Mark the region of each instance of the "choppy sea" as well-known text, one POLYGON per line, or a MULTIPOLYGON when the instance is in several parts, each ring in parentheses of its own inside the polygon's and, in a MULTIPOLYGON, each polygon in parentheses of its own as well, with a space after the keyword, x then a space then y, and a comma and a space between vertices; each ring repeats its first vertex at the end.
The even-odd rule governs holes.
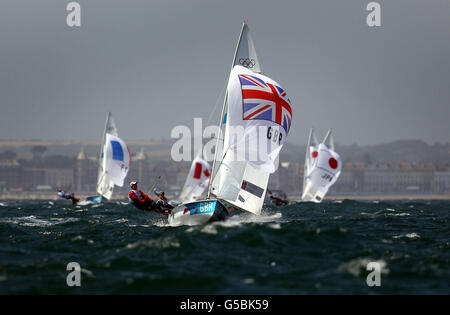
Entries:
POLYGON ((240 213, 230 217, 228 221, 198 226, 169 227, 164 217, 155 213, 142 212, 127 203, 118 201, 99 204, 72 205, 64 200, 52 201, 4 201, 0 202, 0 294, 450 294, 450 201, 326 201, 321 204, 295 203, 285 207, 265 206, 261 216, 240 213), (71 261, 81 266, 80 287, 66 285, 69 272, 66 268, 71 261), (376 279, 367 266, 374 261, 379 267, 379 286, 368 286, 367 279, 376 279))

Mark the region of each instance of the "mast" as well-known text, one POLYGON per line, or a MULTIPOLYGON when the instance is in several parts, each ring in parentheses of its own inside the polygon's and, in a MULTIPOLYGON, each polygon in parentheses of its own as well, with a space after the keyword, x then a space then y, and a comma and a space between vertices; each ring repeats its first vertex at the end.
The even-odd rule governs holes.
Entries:
MULTIPOLYGON (((207 199, 210 199, 211 189, 212 177, 213 179, 215 167, 218 149, 218 146, 221 134, 223 124, 223 120, 225 112, 225 110, 227 102, 227 93, 226 91, 224 98, 221 115, 219 129, 218 136, 216 142, 215 152, 212 167, 211 175, 209 179, 208 186, 208 190, 207 199)), ((237 45, 235 51, 231 68, 232 69, 235 64, 237 54, 244 30, 244 29, 246 25, 246 24, 245 20, 242 26, 237 45)))
POLYGON ((309 167, 310 153, 311 155, 310 148, 311 140, 312 138, 313 128, 310 128, 310 131, 308 141, 306 148, 305 158, 304 165, 303 184, 303 189, 302 194, 304 197, 306 185, 306 178, 308 174, 307 174, 309 171, 309 167))
POLYGON ((104 154, 103 150, 104 148, 104 143, 107 129, 111 113, 112 112, 108 112, 107 115, 106 121, 105 122, 104 131, 102 137, 100 150, 99 159, 98 173, 97 184, 97 191, 98 189, 98 185, 101 179, 103 171, 102 161, 102 157, 104 154))

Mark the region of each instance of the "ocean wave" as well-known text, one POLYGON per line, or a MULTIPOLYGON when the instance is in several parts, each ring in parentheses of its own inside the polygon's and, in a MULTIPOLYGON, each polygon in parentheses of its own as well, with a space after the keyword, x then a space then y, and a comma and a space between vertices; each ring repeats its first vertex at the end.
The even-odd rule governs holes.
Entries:
POLYGON ((75 222, 80 220, 76 218, 52 218, 49 220, 41 219, 34 216, 27 216, 25 217, 20 217, 14 218, 8 217, 0 220, 0 223, 5 223, 23 226, 30 227, 46 227, 71 222, 75 222))

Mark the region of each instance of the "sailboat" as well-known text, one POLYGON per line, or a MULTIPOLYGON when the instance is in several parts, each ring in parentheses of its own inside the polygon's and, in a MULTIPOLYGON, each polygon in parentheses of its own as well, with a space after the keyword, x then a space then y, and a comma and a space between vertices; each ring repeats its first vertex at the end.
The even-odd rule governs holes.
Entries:
POLYGON ((335 152, 334 141, 331 128, 327 133, 323 141, 318 146, 313 134, 313 130, 311 128, 310 137, 308 143, 305 161, 305 168, 303 186, 302 201, 306 202, 308 201, 318 203, 322 201, 329 189, 336 181, 341 173, 342 163, 340 156, 335 152))
POLYGON ((260 215, 266 193, 269 177, 276 169, 277 158, 286 138, 292 123, 292 114, 291 103, 285 90, 276 82, 262 73, 247 23, 243 22, 241 31, 235 53, 228 81, 227 91, 223 104, 212 169, 212 175, 209 181, 207 199, 179 205, 173 210, 168 219, 170 225, 192 225, 201 224, 216 220, 224 220, 229 214, 232 209, 246 211, 256 215, 260 215))
POLYGON ((204 192, 207 189, 211 172, 211 167, 207 161, 203 158, 201 152, 200 152, 193 161, 189 172, 182 190, 178 199, 178 203, 184 204, 196 201, 204 192))
POLYGON ((102 142, 100 150, 97 181, 97 191, 98 195, 85 198, 87 201, 94 202, 101 202, 112 197, 113 191, 115 185, 122 187, 125 178, 129 170, 131 163, 131 155, 127 146, 123 140, 119 138, 115 123, 110 112, 108 112, 106 119, 105 126, 102 138, 102 142))
POLYGON ((311 197, 308 193, 307 186, 309 183, 309 178, 308 176, 313 168, 317 160, 318 154, 318 147, 319 143, 315 135, 313 127, 312 129, 311 127, 309 135, 308 142, 306 149, 304 168, 303 185, 302 200, 305 201, 311 201, 310 198, 311 197))

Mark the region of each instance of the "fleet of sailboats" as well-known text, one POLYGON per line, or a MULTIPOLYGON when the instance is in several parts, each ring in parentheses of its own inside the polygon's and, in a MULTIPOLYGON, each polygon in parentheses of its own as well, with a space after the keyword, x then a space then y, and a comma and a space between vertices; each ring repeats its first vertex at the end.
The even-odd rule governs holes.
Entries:
MULTIPOLYGON (((171 225, 187 224, 192 225, 225 219, 232 210, 240 210, 260 215, 266 194, 270 174, 276 171, 278 164, 278 157, 289 132, 292 122, 292 104, 282 86, 262 72, 248 25, 244 21, 238 40, 229 76, 220 119, 214 159, 211 167, 200 151, 194 159, 182 190, 178 198, 179 205, 169 215, 168 220, 171 225), (206 199, 198 200, 207 190, 206 199)), ((340 174, 342 166, 341 158, 335 151, 332 129, 328 131, 323 141, 319 143, 311 127, 305 156, 302 197, 303 202, 321 202, 340 174)), ((122 186, 131 164, 131 156, 125 142, 119 138, 115 122, 108 112, 103 135, 98 167, 97 190, 98 195, 86 198, 88 201, 99 202, 112 197, 114 186, 122 186)))

